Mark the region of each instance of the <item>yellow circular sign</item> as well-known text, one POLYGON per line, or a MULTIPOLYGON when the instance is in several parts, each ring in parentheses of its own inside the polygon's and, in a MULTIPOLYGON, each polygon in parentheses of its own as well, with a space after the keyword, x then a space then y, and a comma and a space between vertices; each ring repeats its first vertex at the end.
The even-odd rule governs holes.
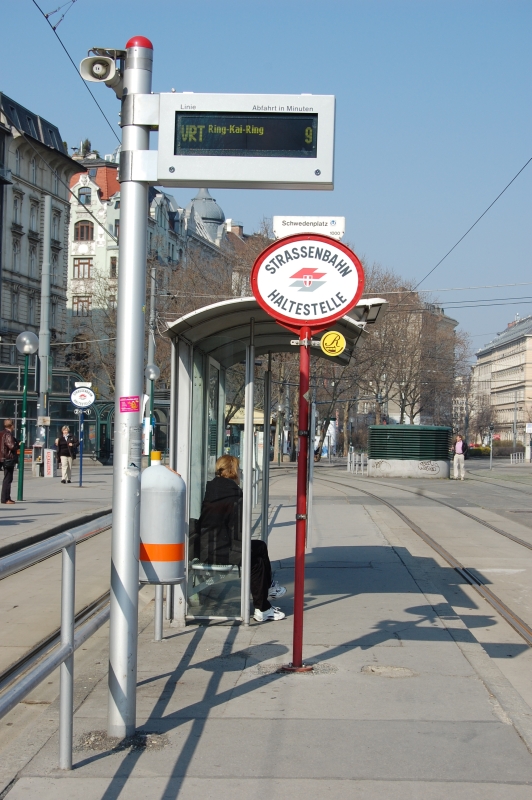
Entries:
POLYGON ((346 341, 344 336, 340 333, 336 331, 329 331, 324 334, 321 339, 321 348, 324 353, 330 356, 338 356, 346 349, 346 341))

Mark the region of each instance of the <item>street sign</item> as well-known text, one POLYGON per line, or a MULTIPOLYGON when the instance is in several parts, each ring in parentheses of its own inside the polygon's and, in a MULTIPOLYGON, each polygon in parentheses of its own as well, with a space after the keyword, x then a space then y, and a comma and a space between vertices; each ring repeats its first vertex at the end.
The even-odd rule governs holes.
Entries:
POLYGON ((71 394, 71 402, 78 408, 85 409, 91 406, 96 400, 95 393, 90 388, 80 387, 73 390, 71 394))
POLYGON ((251 285, 254 296, 263 309, 285 327, 298 332, 306 326, 314 333, 327 328, 336 320, 344 316, 358 301, 363 291, 364 275, 362 264, 356 255, 343 244, 329 237, 317 234, 301 234, 282 239, 266 248, 256 260, 251 273, 251 285))
POLYGON ((322 335, 320 344, 322 351, 329 356, 337 356, 344 352, 346 345, 345 337, 339 332, 335 331, 330 331, 322 335))
POLYGON ((273 230, 274 236, 278 239, 299 233, 308 232, 323 234, 340 240, 345 235, 345 217, 303 216, 273 216, 273 230))
POLYGON ((151 113, 153 127, 159 127, 157 166, 157 184, 169 187, 304 189, 333 190, 335 97, 326 95, 276 95, 230 94, 162 93, 158 96, 158 108, 151 108, 157 101, 153 99, 140 100, 138 106, 133 112, 136 121, 148 120, 151 113))

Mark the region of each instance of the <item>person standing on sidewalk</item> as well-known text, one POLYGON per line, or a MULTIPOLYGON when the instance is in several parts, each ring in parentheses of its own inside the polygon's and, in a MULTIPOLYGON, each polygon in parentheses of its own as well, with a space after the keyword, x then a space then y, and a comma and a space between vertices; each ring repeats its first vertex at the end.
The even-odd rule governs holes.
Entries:
POLYGON ((56 439, 55 443, 57 447, 57 459, 62 469, 62 484, 71 483, 72 463, 76 457, 79 441, 70 434, 70 430, 68 426, 63 426, 62 431, 62 436, 56 439))
POLYGON ((468 447, 462 436, 459 433, 456 437, 455 443, 453 449, 454 456, 453 465, 453 473, 454 479, 459 479, 464 480, 465 474, 465 458, 467 457, 468 447))
POLYGON ((1 495, 1 504, 15 504, 10 495, 16 461, 18 442, 14 435, 14 427, 11 419, 5 419, 3 429, 0 433, 0 459, 4 472, 1 495))

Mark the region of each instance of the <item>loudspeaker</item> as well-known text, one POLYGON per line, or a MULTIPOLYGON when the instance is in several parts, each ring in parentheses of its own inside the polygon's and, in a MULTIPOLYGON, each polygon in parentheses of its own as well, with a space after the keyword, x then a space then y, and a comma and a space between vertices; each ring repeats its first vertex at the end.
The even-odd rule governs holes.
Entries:
POLYGON ((83 79, 90 82, 104 82, 109 84, 115 77, 117 73, 116 65, 114 59, 102 56, 96 56, 83 59, 80 64, 80 73, 83 79))

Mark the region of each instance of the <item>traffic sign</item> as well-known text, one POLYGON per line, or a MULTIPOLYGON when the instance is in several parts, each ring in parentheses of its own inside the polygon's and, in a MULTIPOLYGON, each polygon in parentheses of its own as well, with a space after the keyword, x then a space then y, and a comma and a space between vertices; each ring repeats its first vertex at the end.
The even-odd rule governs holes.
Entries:
POLYGON ((320 344, 322 351, 329 356, 337 356, 344 352, 346 345, 345 337, 339 332, 335 331, 329 331, 322 335, 320 344))
POLYGON ((347 314, 360 298, 364 284, 364 274, 362 265, 355 253, 341 243, 329 237, 317 234, 301 234, 282 239, 266 248, 256 260, 251 273, 251 285, 253 293, 261 307, 286 328, 299 332, 304 326, 315 332, 326 329, 336 320, 347 314))
POLYGON ((318 233, 340 239, 345 235, 345 217, 334 216, 336 217, 312 216, 273 216, 273 231, 274 235, 277 239, 300 233, 307 232, 318 233))
POLYGON ((96 400, 95 394, 90 388, 80 387, 73 390, 71 394, 71 402, 78 408, 85 409, 91 406, 96 400))

